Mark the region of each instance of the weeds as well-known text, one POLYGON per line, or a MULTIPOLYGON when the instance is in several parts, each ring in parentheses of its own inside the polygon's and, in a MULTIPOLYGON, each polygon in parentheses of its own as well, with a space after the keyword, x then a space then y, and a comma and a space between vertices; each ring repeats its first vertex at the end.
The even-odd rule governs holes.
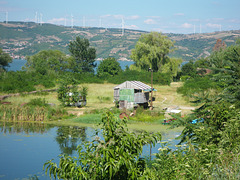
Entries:
POLYGON ((12 121, 44 121, 49 120, 58 119, 65 115, 67 115, 67 113, 65 110, 57 109, 52 108, 48 106, 36 106, 32 105, 36 103, 39 105, 38 103, 40 102, 36 101, 32 101, 35 103, 32 103, 29 105, 22 106, 18 105, 19 106, 12 105, 4 106, 6 105, 1 105, 0 108, 0 118, 1 120, 12 121))

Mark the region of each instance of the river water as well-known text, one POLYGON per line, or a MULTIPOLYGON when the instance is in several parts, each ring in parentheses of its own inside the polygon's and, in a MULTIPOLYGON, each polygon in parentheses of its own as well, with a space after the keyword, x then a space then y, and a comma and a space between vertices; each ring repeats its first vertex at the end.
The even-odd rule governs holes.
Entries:
MULTIPOLYGON (((49 160, 54 159, 54 162, 58 163, 59 161, 58 155, 65 153, 72 156, 77 156, 76 147, 84 141, 89 141, 94 134, 95 129, 88 127, 55 126, 42 123, 25 123, 21 122, 15 123, 8 123, 0 122, 0 141, 1 145, 0 150, 0 180, 27 179, 33 179, 36 177, 41 180, 46 180, 51 179, 45 175, 43 169, 43 164, 49 160)), ((162 134, 164 141, 170 139, 172 143, 171 148, 179 142, 175 138, 180 135, 181 131, 170 130, 162 134)), ((13 60, 13 61, 7 71, 16 71, 21 70, 21 68, 26 62, 26 60, 13 60)), ((122 68, 124 70, 126 66, 130 66, 134 62, 130 61, 119 61, 122 68)), ((150 146, 144 146, 143 151, 143 156, 150 156, 150 146)), ((156 146, 151 149, 152 157, 155 152, 156 154, 161 146, 160 142, 156 146)), ((98 66, 101 61, 96 61, 98 66)))
MULTIPOLYGON (((5 68, 9 71, 20 71, 23 66, 24 66, 27 61, 24 59, 13 59, 12 63, 9 64, 9 67, 5 68)), ((133 64, 135 62, 131 61, 117 61, 119 62, 122 69, 123 70, 125 70, 126 66, 129 66, 133 64)), ((97 68, 101 61, 96 61, 97 67, 96 66, 95 71, 96 73, 97 68)))
MULTIPOLYGON (((52 159, 57 163, 59 162, 58 155, 65 153, 72 156, 77 156, 76 147, 84 141, 88 141, 92 139, 95 131, 95 129, 88 127, 57 126, 50 125, 42 123, 26 123, 20 122, 16 123, 8 123, 0 122, 0 140, 1 144, 0 153, 0 180, 27 179, 32 178, 36 176, 41 180, 51 179, 45 175, 43 169, 44 163, 52 159)), ((181 131, 171 130, 166 133, 163 133, 163 141, 168 140, 172 140, 172 148, 174 148, 174 145, 178 143, 178 141, 174 139, 180 135, 181 131)), ((143 150, 143 156, 150 156, 150 146, 145 146, 143 150)), ((159 148, 161 147, 161 143, 159 143, 151 149, 152 154, 157 153, 159 148)))

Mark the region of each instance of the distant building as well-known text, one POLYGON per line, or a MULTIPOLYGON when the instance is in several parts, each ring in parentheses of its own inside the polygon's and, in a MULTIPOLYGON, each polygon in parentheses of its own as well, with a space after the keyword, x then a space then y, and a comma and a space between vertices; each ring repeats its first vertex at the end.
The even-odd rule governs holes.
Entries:
MULTIPOLYGON (((125 81, 125 82, 115 87, 114 88, 114 98, 119 104, 119 108, 122 109, 124 108, 129 109, 133 108, 137 106, 142 106, 145 108, 149 107, 148 106, 148 104, 151 100, 150 95, 149 95, 152 90, 151 87, 139 81, 125 81)), ((153 98, 152 97, 153 101, 155 100, 154 96, 153 98)), ((153 91, 156 91, 154 88, 153 91)))

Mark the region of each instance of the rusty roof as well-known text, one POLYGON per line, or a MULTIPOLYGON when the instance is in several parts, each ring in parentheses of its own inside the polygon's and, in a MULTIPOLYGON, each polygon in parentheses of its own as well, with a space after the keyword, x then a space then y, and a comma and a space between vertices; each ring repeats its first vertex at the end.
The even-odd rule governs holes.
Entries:
POLYGON ((145 84, 139 81, 126 81, 121 84, 118 84, 120 85, 114 87, 114 89, 137 89, 144 90, 148 90, 150 89, 151 91, 151 86, 145 84))

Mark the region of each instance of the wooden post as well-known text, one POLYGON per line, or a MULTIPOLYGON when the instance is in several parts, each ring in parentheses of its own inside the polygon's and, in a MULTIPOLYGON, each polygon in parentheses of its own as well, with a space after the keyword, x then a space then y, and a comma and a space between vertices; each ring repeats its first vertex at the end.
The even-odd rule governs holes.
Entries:
POLYGON ((153 70, 151 70, 151 110, 153 110, 153 70))
POLYGON ((150 72, 151 70, 151 97, 150 110, 153 110, 153 71, 150 67, 149 70, 150 72))

